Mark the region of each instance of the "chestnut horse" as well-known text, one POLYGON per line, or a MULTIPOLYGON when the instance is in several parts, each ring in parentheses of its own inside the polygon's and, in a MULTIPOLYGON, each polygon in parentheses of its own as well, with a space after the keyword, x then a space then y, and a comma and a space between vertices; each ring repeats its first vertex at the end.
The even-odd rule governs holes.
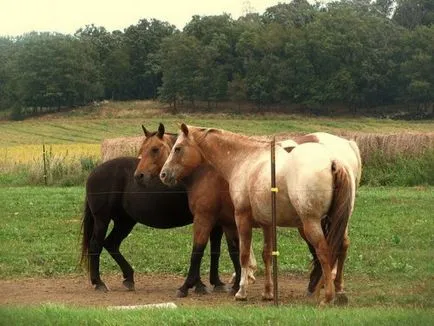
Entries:
MULTIPOLYGON (((348 221, 354 205, 356 185, 356 179, 351 168, 346 161, 338 160, 332 152, 320 143, 306 143, 296 146, 289 154, 281 146, 276 146, 276 183, 278 188, 276 221, 278 226, 302 227, 305 236, 314 248, 322 269, 322 281, 315 288, 325 285, 325 298, 321 303, 331 303, 336 296, 335 289, 339 292, 343 291, 342 284, 342 272, 346 254, 345 242, 348 221), (332 268, 338 261, 338 267, 335 285, 332 278, 332 268), (322 228, 328 230, 326 237, 322 228)), ((200 128, 182 124, 180 134, 160 174, 161 181, 171 186, 176 185, 179 180, 198 167, 205 161, 212 165, 219 174, 228 182, 230 194, 235 210, 235 218, 240 240, 240 249, 241 275, 240 288, 234 297, 239 300, 247 300, 247 275, 253 226, 259 226, 263 229, 264 239, 263 258, 265 266, 265 284, 263 298, 270 301, 273 297, 272 289, 271 266, 272 243, 270 187, 270 144, 237 134, 221 130, 200 128)))
MULTIPOLYGON (((232 290, 234 294, 239 288, 240 275, 239 250, 239 242, 237 230, 233 214, 234 209, 229 194, 227 183, 208 165, 203 165, 188 177, 183 180, 183 184, 186 188, 188 197, 189 207, 194 217, 193 226, 193 246, 191 256, 190 267, 187 278, 176 294, 180 297, 184 297, 188 294, 188 290, 200 279, 200 268, 202 257, 212 230, 218 225, 222 227, 226 237, 229 252, 235 271, 235 278, 232 290)), ((159 179, 160 172, 176 140, 177 135, 165 133, 164 125, 160 123, 158 132, 150 133, 142 126, 145 134, 145 138, 139 151, 139 162, 135 171, 134 175, 138 183, 148 183, 154 179, 159 179)), ((249 267, 249 278, 254 281, 253 273, 256 268, 256 262, 252 251, 249 267)), ((209 279, 215 290, 219 290, 224 287, 221 282, 216 284, 211 278, 209 279)), ((211 252, 220 251, 220 247, 211 247, 211 252)), ((168 197, 167 203, 171 202, 168 197)))

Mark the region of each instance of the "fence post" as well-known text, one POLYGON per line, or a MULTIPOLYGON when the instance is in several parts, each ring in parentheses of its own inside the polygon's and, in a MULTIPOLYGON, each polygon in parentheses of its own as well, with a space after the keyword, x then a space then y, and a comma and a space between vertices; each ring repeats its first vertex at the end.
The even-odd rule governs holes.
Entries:
POLYGON ((44 173, 43 178, 44 176, 44 183, 46 187, 47 185, 47 172, 46 157, 46 153, 45 144, 44 142, 42 146, 43 152, 43 163, 44 173))
POLYGON ((278 306, 279 303, 278 298, 278 293, 277 262, 277 258, 279 254, 277 250, 277 237, 276 214, 276 193, 278 192, 278 188, 276 187, 275 166, 275 137, 272 138, 271 145, 271 201, 272 207, 271 205, 272 211, 272 252, 273 274, 273 289, 274 305, 278 306))

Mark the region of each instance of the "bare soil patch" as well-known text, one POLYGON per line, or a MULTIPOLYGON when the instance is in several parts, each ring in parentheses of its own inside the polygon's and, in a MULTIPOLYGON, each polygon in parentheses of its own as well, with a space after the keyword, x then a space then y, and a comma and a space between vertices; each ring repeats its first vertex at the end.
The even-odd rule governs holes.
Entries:
MULTIPOLYGON (((7 280, 0 280, 0 305, 36 305, 47 303, 62 304, 87 307, 92 306, 99 307, 125 305, 139 305, 168 302, 173 302, 178 306, 210 306, 235 304, 233 296, 229 293, 214 292, 206 295, 198 294, 191 290, 187 298, 176 298, 176 289, 182 285, 184 278, 180 276, 168 275, 146 275, 136 275, 135 291, 128 291, 123 287, 121 277, 116 275, 104 275, 103 279, 111 291, 104 293, 95 291, 89 282, 87 276, 72 276, 53 278, 34 278, 7 280)), ((303 303, 315 304, 314 299, 306 297, 307 277, 288 275, 279 276, 279 299, 282 304, 303 303)), ((258 306, 267 305, 272 305, 272 302, 264 302, 261 298, 264 281, 263 276, 258 276, 255 284, 249 286, 248 294, 249 296, 247 302, 237 302, 237 304, 258 306)), ((223 280, 229 279, 229 275, 224 275, 223 280)))

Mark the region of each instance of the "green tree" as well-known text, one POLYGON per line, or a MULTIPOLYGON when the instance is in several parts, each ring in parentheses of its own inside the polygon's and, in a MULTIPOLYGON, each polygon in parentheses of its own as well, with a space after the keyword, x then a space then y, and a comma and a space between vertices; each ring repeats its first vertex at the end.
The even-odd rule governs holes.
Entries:
POLYGON ((397 0, 397 4, 395 12, 393 16, 393 20, 397 23, 409 29, 413 29, 420 25, 430 26, 430 25, 434 24, 434 2, 431 0, 397 0))
POLYGON ((409 102, 424 103, 434 102, 434 25, 430 26, 431 27, 420 26, 412 31, 408 31, 405 35, 405 46, 404 50, 406 60, 401 63, 401 69, 405 82, 405 90, 401 95, 405 95, 401 98, 409 102))
POLYGON ((163 40, 159 54, 159 59, 160 65, 163 75, 163 83, 159 90, 160 100, 173 104, 176 111, 178 101, 189 100, 193 103, 197 96, 199 87, 197 83, 199 72, 199 59, 201 55, 199 42, 195 37, 187 35, 183 33, 177 33, 163 40))
POLYGON ((131 97, 140 99, 153 98, 157 92, 157 88, 161 83, 161 73, 155 70, 155 65, 151 63, 153 55, 159 51, 162 40, 175 32, 176 28, 171 24, 154 19, 149 20, 145 19, 141 19, 138 24, 129 26, 125 31, 125 45, 129 54, 130 70, 130 74, 131 82, 129 86, 131 89, 131 97))
POLYGON ((41 33, 43 34, 32 33, 24 36, 17 41, 18 50, 16 64, 16 97, 21 99, 24 107, 32 107, 34 112, 44 108, 60 108, 64 106, 70 106, 86 104, 90 101, 98 99, 102 96, 102 86, 100 82, 94 50, 84 43, 72 37, 58 34, 41 33))

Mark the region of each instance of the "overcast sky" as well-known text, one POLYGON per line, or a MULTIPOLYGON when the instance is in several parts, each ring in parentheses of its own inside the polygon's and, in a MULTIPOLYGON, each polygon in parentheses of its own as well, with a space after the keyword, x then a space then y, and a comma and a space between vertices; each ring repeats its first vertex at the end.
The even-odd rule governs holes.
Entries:
POLYGON ((194 14, 202 15, 217 15, 225 12, 231 14, 236 20, 242 13, 248 1, 254 12, 264 13, 265 9, 280 2, 290 2, 283 0, 180 0, 121 0, 117 1, 109 0, 0 0, 0 35, 7 35, 14 36, 33 31, 43 31, 58 32, 66 34, 72 34, 79 28, 92 23, 98 26, 102 26, 111 31, 118 29, 121 30, 136 23, 143 18, 154 18, 174 24, 181 30, 194 14))

